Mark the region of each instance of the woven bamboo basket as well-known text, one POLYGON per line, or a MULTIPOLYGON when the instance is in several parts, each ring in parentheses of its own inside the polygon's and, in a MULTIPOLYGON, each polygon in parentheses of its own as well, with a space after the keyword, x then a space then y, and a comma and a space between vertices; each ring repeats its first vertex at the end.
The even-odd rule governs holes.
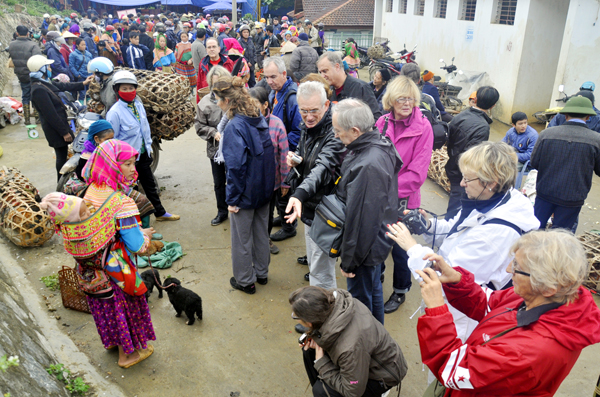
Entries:
POLYGON ((428 170, 427 176, 439 185, 445 190, 449 193, 451 189, 450 187, 450 183, 447 177, 446 172, 444 168, 448 160, 447 148, 444 145, 441 149, 435 150, 432 153, 431 161, 428 170))
POLYGON ((197 90, 198 100, 201 100, 202 98, 210 93, 210 88, 208 87, 204 87, 204 88, 197 90))
POLYGON ((166 140, 172 140, 185 132, 190 128, 194 121, 195 111, 194 106, 191 102, 187 102, 184 104, 179 106, 179 108, 167 114, 146 113, 151 127, 152 134, 166 140))
POLYGON ((588 287, 600 292, 600 235, 594 233, 586 232, 582 235, 578 236, 578 238, 581 242, 585 250, 588 261, 588 274, 583 284, 588 287))
POLYGON ((15 244, 21 247, 31 247, 40 246, 50 239, 54 233, 54 224, 46 212, 41 209, 38 203, 40 199, 36 189, 23 174, 13 168, 1 167, 0 172, 0 232, 15 244))
POLYGON ((91 313, 85 294, 80 289, 79 283, 74 269, 65 265, 58 273, 59 275, 59 282, 63 307, 87 313, 91 313))
POLYGON ((279 56, 280 55, 281 47, 269 47, 269 56, 271 57, 275 56, 279 56))

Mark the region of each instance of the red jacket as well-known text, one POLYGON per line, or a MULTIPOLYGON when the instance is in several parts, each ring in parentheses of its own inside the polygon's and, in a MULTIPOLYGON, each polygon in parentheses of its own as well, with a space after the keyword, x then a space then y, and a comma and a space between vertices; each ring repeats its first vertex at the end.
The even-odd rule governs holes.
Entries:
POLYGON ((600 312, 589 291, 582 287, 579 288, 579 298, 573 303, 560 306, 544 313, 536 320, 535 309, 519 312, 520 323, 528 323, 497 337, 500 333, 517 326, 517 309, 525 301, 515 293, 513 288, 489 293, 474 282, 474 275, 459 267, 455 267, 462 275, 461 281, 455 285, 443 284, 449 303, 479 323, 464 345, 457 337, 452 317, 446 305, 426 310, 426 314, 419 319, 417 328, 423 362, 447 388, 445 397, 480 396, 550 396, 554 394, 575 363, 584 347, 600 342, 600 312))
MULTIPOLYGON (((207 56, 203 58, 199 65, 198 69, 197 86, 197 90, 204 88, 208 86, 206 79, 206 77, 212 66, 210 62, 210 58, 207 54, 207 56)), ((233 61, 226 56, 220 55, 221 58, 218 65, 222 66, 230 72, 233 70, 234 65, 233 61)), ((199 101, 199 97, 197 93, 197 104, 199 101)))

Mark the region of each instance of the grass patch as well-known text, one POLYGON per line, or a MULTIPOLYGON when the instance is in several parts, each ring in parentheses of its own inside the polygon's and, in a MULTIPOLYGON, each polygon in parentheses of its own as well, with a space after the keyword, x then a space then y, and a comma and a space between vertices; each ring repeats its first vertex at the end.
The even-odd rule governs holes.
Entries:
POLYGON ((64 364, 58 363, 60 364, 51 365, 46 370, 50 375, 54 375, 59 380, 65 383, 65 388, 73 395, 77 394, 79 395, 83 395, 87 393, 90 387, 90 386, 85 383, 81 377, 74 377, 69 369, 64 366, 64 364))

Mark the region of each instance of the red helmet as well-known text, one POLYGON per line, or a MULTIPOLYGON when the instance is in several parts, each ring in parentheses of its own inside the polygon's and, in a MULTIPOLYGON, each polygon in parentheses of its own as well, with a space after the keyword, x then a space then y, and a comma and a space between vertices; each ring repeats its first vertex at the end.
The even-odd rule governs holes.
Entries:
POLYGON ((186 27, 191 28, 192 27, 190 23, 184 23, 183 26, 186 27))
POLYGON ((220 24, 219 28, 219 32, 221 33, 226 31, 229 27, 225 24, 220 24))
POLYGON ((281 21, 288 21, 288 17, 287 16, 283 16, 281 19, 281 21))
POLYGON ((107 30, 105 31, 113 31, 114 29, 115 28, 111 25, 107 25, 105 29, 107 30))
POLYGON ((76 18, 77 17, 77 13, 71 13, 70 16, 72 18, 76 18))
POLYGON ((202 22, 202 21, 200 18, 196 19, 195 23, 196 22, 198 24, 202 22))

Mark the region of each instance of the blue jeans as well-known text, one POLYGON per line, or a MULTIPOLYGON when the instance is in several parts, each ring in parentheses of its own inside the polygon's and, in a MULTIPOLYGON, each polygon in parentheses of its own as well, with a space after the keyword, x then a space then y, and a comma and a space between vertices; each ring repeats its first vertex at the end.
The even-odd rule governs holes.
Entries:
POLYGON ((355 278, 347 278, 347 288, 351 295, 363 303, 372 313, 375 318, 382 324, 384 324, 384 307, 383 292, 381 280, 381 264, 374 266, 360 266, 354 270, 355 278))
MULTIPOLYGON (((408 264, 408 254, 401 248, 397 244, 393 244, 392 251, 392 256, 394 265, 393 274, 393 291, 398 294, 407 293, 410 289, 412 285, 411 273, 408 264)), ((382 274, 385 270, 385 263, 382 263, 382 274)))
POLYGON ((541 230, 545 229, 547 223, 550 217, 554 214, 554 220, 553 218, 552 228, 562 228, 570 230, 574 233, 578 222, 578 217, 582 206, 570 207, 556 205, 542 199, 538 196, 536 199, 534 207, 534 213, 536 217, 540 222, 540 228, 541 230))
POLYGON ((28 105, 30 104, 31 96, 31 82, 25 83, 20 82, 20 84, 22 92, 22 97, 21 95, 23 105, 28 105))

